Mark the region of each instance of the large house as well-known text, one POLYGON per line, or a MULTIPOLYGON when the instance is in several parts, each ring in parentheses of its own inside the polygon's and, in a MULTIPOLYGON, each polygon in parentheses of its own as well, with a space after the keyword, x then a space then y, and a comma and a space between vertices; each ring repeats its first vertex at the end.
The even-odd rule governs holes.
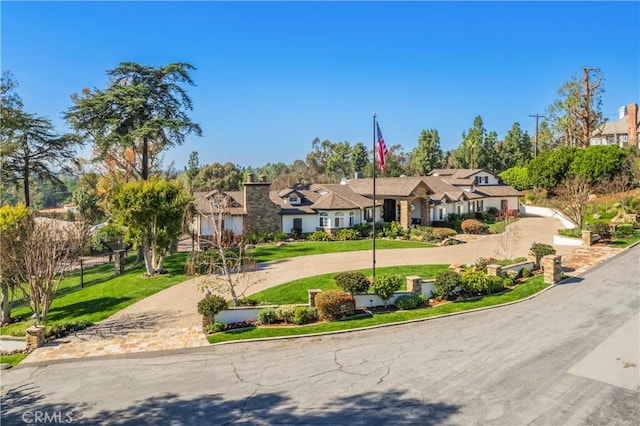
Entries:
POLYGON ((320 230, 331 233, 360 224, 375 221, 397 221, 406 229, 418 224, 426 225, 439 221, 445 221, 450 214, 482 213, 492 208, 504 211, 518 211, 521 193, 510 186, 502 184, 496 176, 483 169, 435 169, 428 176, 380 178, 375 179, 375 207, 374 202, 374 181, 370 178, 345 179, 339 184, 323 184, 297 185, 281 191, 270 191, 268 182, 256 182, 252 174, 244 185, 244 191, 222 191, 198 192, 193 195, 199 214, 194 223, 194 231, 199 239, 209 239, 215 229, 226 229, 238 235, 250 232, 270 232, 279 231, 289 234, 306 234, 320 230))
POLYGON ((590 145, 617 145, 621 147, 630 146, 638 148, 638 140, 640 136, 640 116, 638 113, 638 105, 635 103, 630 103, 627 107, 623 106, 619 108, 619 120, 612 122, 608 122, 596 130, 590 138, 590 145))

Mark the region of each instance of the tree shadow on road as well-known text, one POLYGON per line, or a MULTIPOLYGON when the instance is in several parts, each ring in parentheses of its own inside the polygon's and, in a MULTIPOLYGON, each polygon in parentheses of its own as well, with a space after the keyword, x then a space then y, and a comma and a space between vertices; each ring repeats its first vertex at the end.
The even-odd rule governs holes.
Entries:
POLYGON ((26 385, 7 392, 3 397, 4 409, 2 415, 2 424, 23 424, 25 414, 28 420, 37 412, 70 416, 73 424, 115 424, 130 425, 153 424, 200 425, 220 425, 240 422, 251 424, 316 424, 385 425, 410 424, 433 425, 441 424, 460 411, 460 406, 439 402, 429 402, 410 397, 405 390, 373 391, 347 397, 337 398, 323 405, 298 408, 297 401, 279 393, 266 393, 239 399, 228 398, 223 394, 204 395, 192 398, 182 398, 172 393, 131 402, 129 407, 119 410, 104 410, 93 414, 94 409, 87 403, 48 403, 46 396, 42 395, 34 385, 26 385))

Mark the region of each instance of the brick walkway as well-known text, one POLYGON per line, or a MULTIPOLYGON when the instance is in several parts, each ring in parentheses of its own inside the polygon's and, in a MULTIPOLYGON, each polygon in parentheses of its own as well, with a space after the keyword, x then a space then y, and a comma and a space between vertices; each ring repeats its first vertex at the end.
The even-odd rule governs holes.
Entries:
MULTIPOLYGON (((77 358, 200 347, 209 345, 199 325, 200 319, 195 308, 202 295, 196 286, 201 277, 174 286, 130 306, 99 323, 74 335, 48 343, 36 350, 25 359, 22 364, 77 358)), ((262 264, 260 270, 256 272, 256 279, 260 284, 250 289, 247 295, 298 278, 329 272, 366 268, 371 263, 371 254, 367 252, 351 252, 288 259, 262 264)), ((471 263, 485 252, 490 256, 500 245, 497 236, 483 236, 471 239, 465 244, 438 248, 387 250, 380 251, 377 262, 378 266, 389 266, 406 264, 471 263)), ((595 246, 588 248, 557 247, 562 259, 564 274, 578 275, 616 255, 623 250, 600 246, 595 246)), ((521 240, 512 253, 513 257, 525 255, 532 241, 549 242, 559 226, 554 219, 540 218, 530 218, 515 223, 520 229, 521 240)))

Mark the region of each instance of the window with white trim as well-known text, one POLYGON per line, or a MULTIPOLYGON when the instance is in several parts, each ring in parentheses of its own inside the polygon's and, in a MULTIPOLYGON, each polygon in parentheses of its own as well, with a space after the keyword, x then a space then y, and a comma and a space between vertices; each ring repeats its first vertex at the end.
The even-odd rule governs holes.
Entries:
POLYGON ((324 228, 329 227, 329 225, 328 214, 324 212, 319 214, 319 227, 324 228))
POLYGON ((353 227, 355 224, 355 214, 354 212, 350 212, 349 215, 349 227, 353 227))
POLYGON ((340 212, 336 213, 335 212, 334 223, 334 227, 337 228, 343 228, 344 226, 344 213, 340 212))

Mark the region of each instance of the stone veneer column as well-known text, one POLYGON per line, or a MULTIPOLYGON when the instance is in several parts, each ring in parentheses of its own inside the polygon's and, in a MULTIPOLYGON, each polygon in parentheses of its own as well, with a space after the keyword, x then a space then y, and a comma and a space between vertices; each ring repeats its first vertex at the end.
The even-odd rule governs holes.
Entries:
POLYGON ((422 292, 422 277, 418 276, 407 276, 406 279, 407 287, 407 291, 410 292, 417 294, 421 294, 422 292))
POLYGON ((26 350, 31 351, 43 345, 45 341, 45 327, 41 326, 33 326, 26 329, 26 350))
POLYGON ((254 182, 251 178, 244 185, 244 206, 246 214, 244 217, 244 233, 259 232, 282 232, 281 225, 280 207, 270 200, 269 191, 271 183, 262 181, 254 182))
POLYGON ((315 299, 318 294, 322 292, 322 290, 320 289, 308 289, 308 302, 310 307, 315 307, 315 299))
POLYGON ((634 103, 629 104, 627 109, 628 113, 628 137, 627 142, 628 146, 638 147, 638 137, 637 133, 638 131, 637 126, 638 104, 634 103))
POLYGON ((487 275, 492 276, 496 276, 501 277, 502 275, 502 266, 497 264, 490 264, 488 265, 487 266, 487 275))
POLYGON ((554 284, 560 281, 562 268, 561 263, 561 256, 549 255, 543 257, 541 262, 544 273, 544 283, 554 284))
POLYGON ((406 230, 410 229, 411 225, 411 221, 410 200, 399 200, 400 210, 400 225, 406 230))
POLYGON ((583 230, 582 233, 582 245, 586 247, 588 247, 592 245, 592 232, 588 230, 583 230))

